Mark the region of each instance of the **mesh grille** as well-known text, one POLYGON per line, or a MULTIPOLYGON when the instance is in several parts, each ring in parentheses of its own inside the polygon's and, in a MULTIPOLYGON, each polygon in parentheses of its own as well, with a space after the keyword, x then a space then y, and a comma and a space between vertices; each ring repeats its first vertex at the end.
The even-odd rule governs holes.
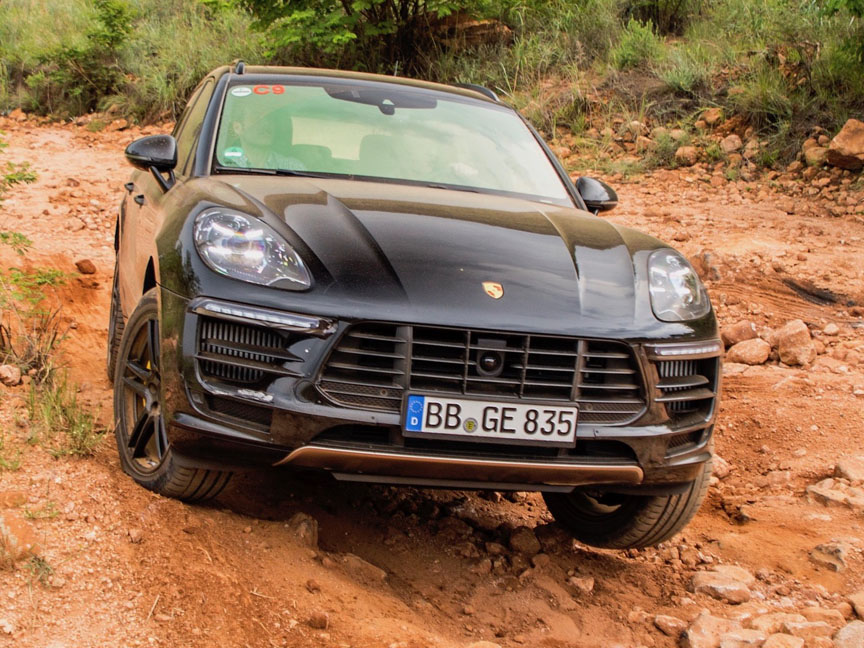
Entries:
POLYGON ((271 408, 257 406, 230 399, 210 396, 208 395, 206 399, 209 409, 214 412, 261 425, 269 428, 272 422, 272 418, 273 412, 271 408))
POLYGON ((480 396, 501 399, 530 399, 578 403, 581 421, 602 424, 622 423, 632 420, 643 411, 645 404, 641 375, 629 346, 615 342, 422 326, 404 326, 382 323, 361 323, 350 328, 330 355, 321 373, 319 388, 334 402, 351 407, 399 411, 405 390, 429 394, 480 396))
POLYGON ((196 356, 203 376, 243 386, 257 385, 265 379, 272 380, 275 374, 280 374, 283 362, 291 358, 286 349, 286 340, 276 331, 268 328, 203 317, 200 323, 198 352, 196 356))
POLYGON ((698 360, 673 360, 656 362, 660 379, 658 386, 662 395, 657 398, 657 402, 664 403, 668 413, 672 418, 691 415, 706 417, 710 416, 717 388, 718 362, 717 357, 698 360))

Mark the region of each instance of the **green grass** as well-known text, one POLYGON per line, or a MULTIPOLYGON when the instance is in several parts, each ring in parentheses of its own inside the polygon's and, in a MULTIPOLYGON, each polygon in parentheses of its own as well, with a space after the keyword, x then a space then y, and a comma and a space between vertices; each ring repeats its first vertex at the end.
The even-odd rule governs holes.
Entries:
POLYGON ((47 449, 54 457, 69 456, 90 456, 94 453, 105 432, 96 423, 95 415, 79 402, 76 387, 68 383, 64 375, 54 375, 40 386, 32 382, 28 395, 27 404, 31 422, 31 443, 38 443, 47 449))
POLYGON ((634 19, 630 19, 624 28, 617 43, 610 52, 610 62, 616 69, 625 69, 646 66, 660 59, 663 52, 663 46, 662 41, 656 33, 653 26, 650 22, 644 23, 634 19))
POLYGON ((54 574, 54 569, 44 558, 34 554, 24 565, 25 569, 30 573, 30 577, 31 585, 34 580, 39 582, 43 587, 47 587, 50 581, 50 577, 54 574))

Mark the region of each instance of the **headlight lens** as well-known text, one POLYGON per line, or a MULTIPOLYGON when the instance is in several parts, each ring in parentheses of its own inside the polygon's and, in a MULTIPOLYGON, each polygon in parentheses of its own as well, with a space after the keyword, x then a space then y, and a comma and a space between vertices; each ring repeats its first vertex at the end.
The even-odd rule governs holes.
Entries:
POLYGON ((649 289, 653 312, 658 319, 669 322, 686 321, 700 318, 709 313, 711 306, 707 293, 699 277, 682 255, 672 249, 662 249, 652 253, 648 261, 649 289))
POLYGON ((280 235, 262 221, 248 215, 224 209, 213 209, 202 212, 195 220, 194 233, 195 244, 203 261, 216 272, 233 278, 252 283, 296 290, 302 290, 311 287, 311 278, 302 260, 280 235))

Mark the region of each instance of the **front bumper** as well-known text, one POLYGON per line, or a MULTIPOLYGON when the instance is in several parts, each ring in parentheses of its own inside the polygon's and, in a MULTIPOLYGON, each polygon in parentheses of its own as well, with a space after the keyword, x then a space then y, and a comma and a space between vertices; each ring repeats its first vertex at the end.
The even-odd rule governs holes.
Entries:
MULTIPOLYGON (((186 463, 206 466, 237 467, 268 464, 329 470, 338 479, 437 486, 530 490, 568 490, 578 486, 601 486, 608 489, 662 489, 693 481, 708 457, 717 397, 697 416, 669 416, 663 401, 669 394, 656 387, 662 380, 643 344, 634 344, 645 385, 645 408, 638 418, 626 425, 578 424, 576 448, 505 446, 483 443, 441 442, 403 437, 399 413, 343 406, 328 400, 316 386, 319 370, 349 323, 322 319, 319 327, 298 335, 279 364, 280 373, 265 390, 240 388, 201 372, 213 358, 203 351, 201 300, 189 301, 165 289, 161 290, 163 367, 178 367, 164 377, 165 407, 172 445, 186 463)), ((719 393, 719 365, 711 389, 719 393)), ((242 320, 242 311, 233 311, 226 319, 242 320)))

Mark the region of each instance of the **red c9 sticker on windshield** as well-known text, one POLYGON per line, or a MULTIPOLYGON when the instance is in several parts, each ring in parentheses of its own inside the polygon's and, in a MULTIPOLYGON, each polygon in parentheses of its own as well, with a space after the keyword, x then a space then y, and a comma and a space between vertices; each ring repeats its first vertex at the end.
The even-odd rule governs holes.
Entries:
POLYGON ((284 94, 285 88, 281 85, 257 85, 253 87, 253 92, 258 95, 263 95, 272 94, 279 95, 284 94))

